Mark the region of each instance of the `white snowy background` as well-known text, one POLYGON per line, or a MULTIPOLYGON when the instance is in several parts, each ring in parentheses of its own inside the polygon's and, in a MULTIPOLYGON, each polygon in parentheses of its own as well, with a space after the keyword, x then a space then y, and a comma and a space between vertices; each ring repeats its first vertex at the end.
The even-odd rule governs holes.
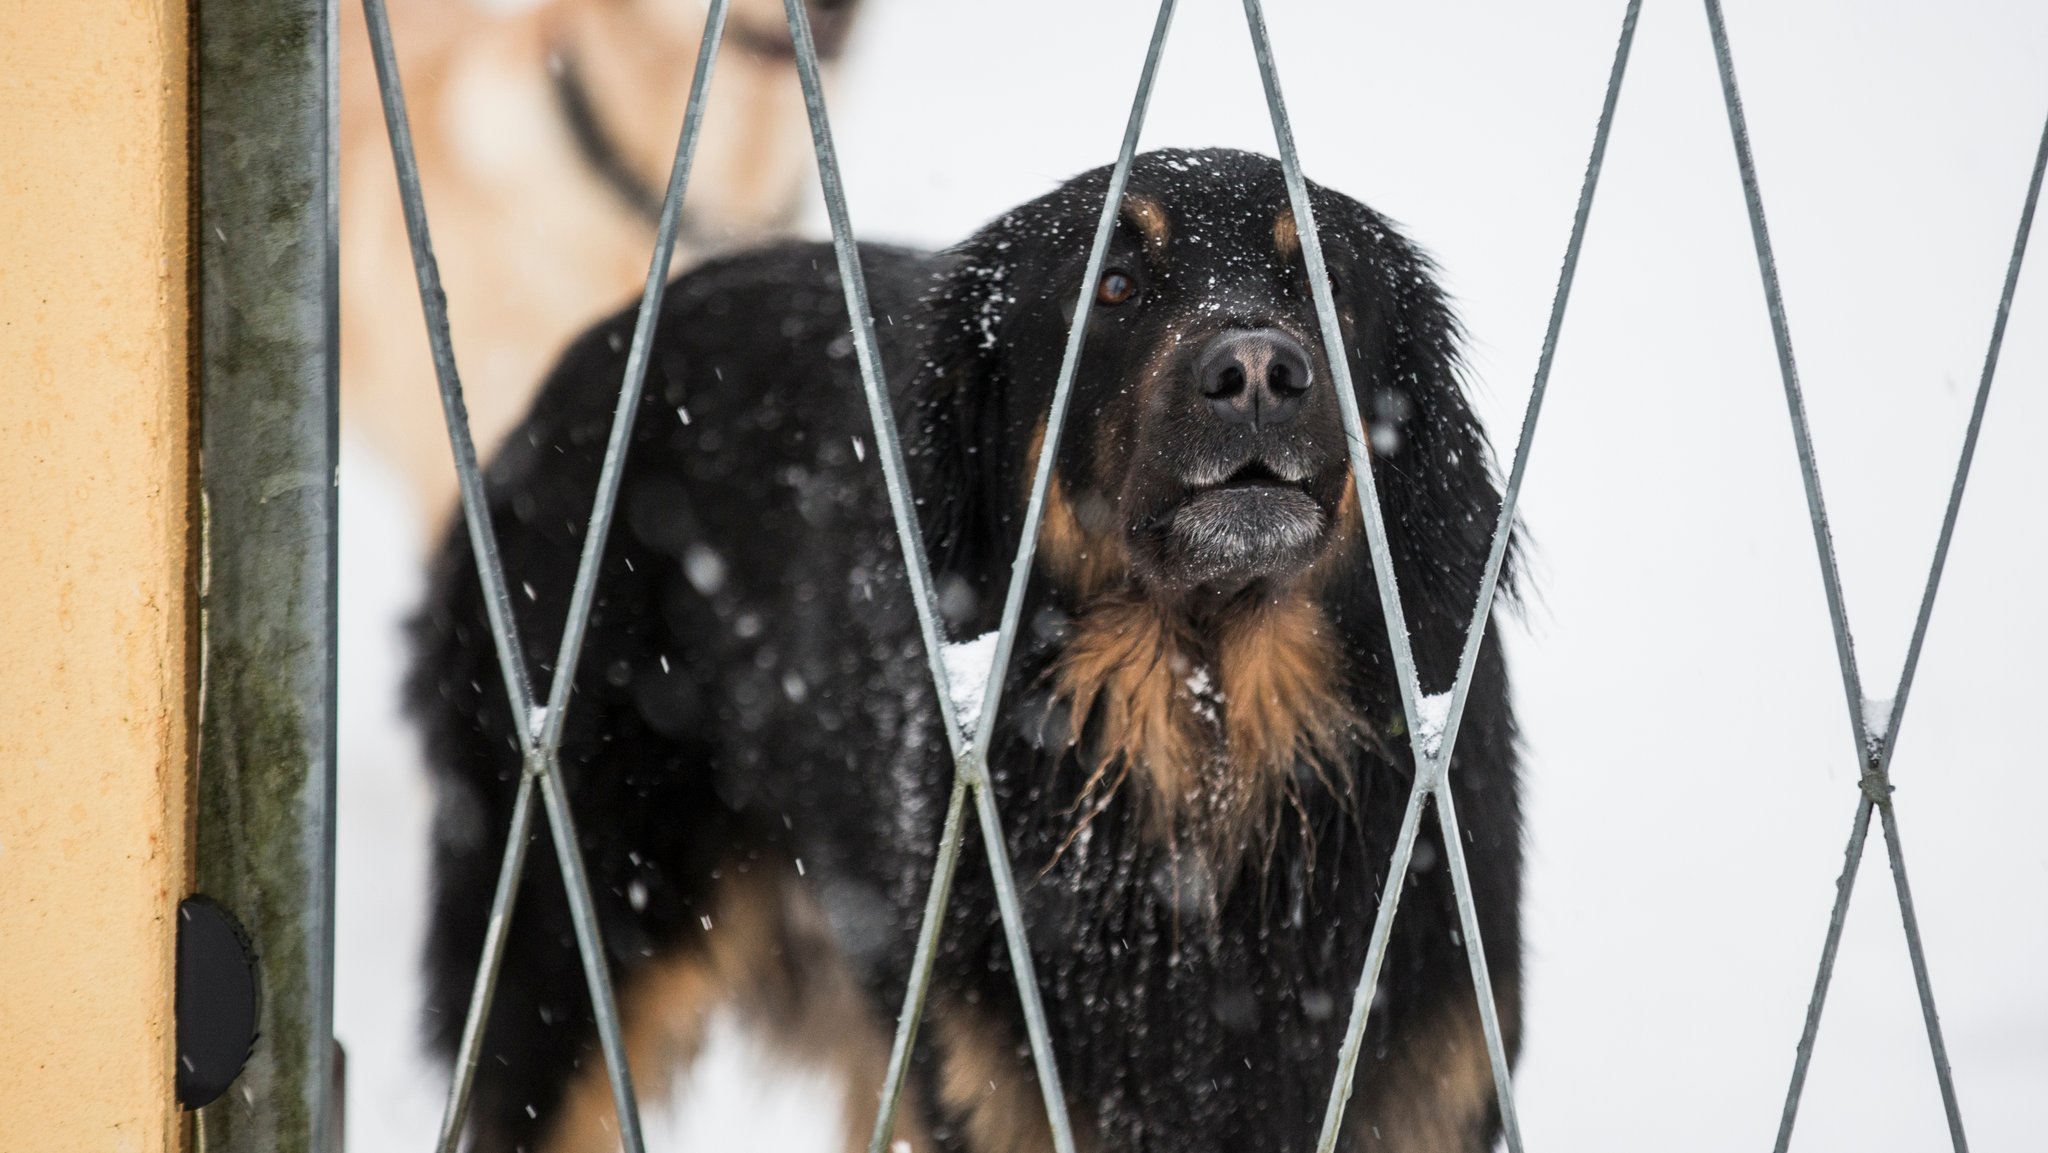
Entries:
MULTIPOLYGON (((1536 594, 1508 637, 1528 749, 1527 1042, 1517 1086, 1530 1150, 1762 1150, 1772 1140, 1854 805, 1857 769, 1781 390, 1702 7, 1651 0, 1643 16, 1525 494, 1536 594)), ((1730 0, 1728 16, 1868 692, 1890 695, 1938 526, 2048 96, 2048 6, 2029 0, 1934 4, 1730 0)), ((1964 1115, 1975 1150, 2038 1150, 2048 1065, 2048 778, 2041 770, 2048 502, 2048 238, 2040 237, 2019 291, 1973 477, 1893 769, 1908 862, 1964 1115)), ((1472 334, 1472 384, 1500 449, 1515 441, 1623 4, 1271 2, 1270 23, 1308 174, 1387 211, 1438 256, 1472 334)), ((1146 0, 1037 0, 1029 4, 870 0, 832 107, 855 223, 865 237, 940 245, 1079 170, 1112 160, 1153 13, 1146 0)), ((417 594, 420 526, 391 475, 353 443, 344 457, 338 1023, 350 1056, 348 1132, 353 1150, 429 1149, 444 1075, 414 1047, 428 802, 415 741, 396 718, 397 622, 417 594)), ((1799 1149, 1925 1150, 1947 1142, 1886 862, 1873 832, 1795 1137, 1799 1149)), ((837 1090, 809 1072, 784 1070, 737 1028, 721 1027, 704 1066, 672 1087, 646 1086, 661 1149, 832 1148, 837 1090)), ((1145 144, 1272 146, 1238 3, 1188 0, 1175 24, 1145 144)))

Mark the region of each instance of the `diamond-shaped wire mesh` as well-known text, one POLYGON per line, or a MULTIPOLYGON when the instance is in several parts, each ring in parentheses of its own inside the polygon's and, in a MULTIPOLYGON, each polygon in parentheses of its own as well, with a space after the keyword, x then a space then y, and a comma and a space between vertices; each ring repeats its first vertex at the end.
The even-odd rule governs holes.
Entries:
POLYGON ((1789 1145, 1873 809, 1880 815, 1913 973, 1952 1144, 1956 1153, 1966 1153, 1967 1142, 1906 872, 1889 777, 1889 765, 1941 579, 1988 398, 2048 159, 2048 125, 2044 130, 2026 194, 1967 431, 1900 678, 1890 701, 1873 701, 1865 695, 1855 654, 1777 271, 1720 0, 1704 0, 1810 514, 1858 762, 1863 766, 1855 818, 1775 1145, 1776 1153, 1785 1153, 1789 1145))
POLYGON ((616 504, 620 477, 680 218, 680 206, 702 120, 705 95, 722 38, 729 0, 712 0, 626 369, 547 703, 536 707, 464 408, 387 15, 381 0, 363 1, 434 363, 460 484, 462 508, 485 596, 493 638, 515 718, 524 762, 509 836, 487 926, 479 973, 467 1015, 438 1146, 447 1153, 458 1146, 525 859, 535 787, 540 789, 569 901, 578 947, 595 1013, 623 1143, 629 1153, 643 1153, 640 1119, 626 1062, 620 1019, 568 799, 557 768, 562 723, 595 591, 598 563, 616 504))
MULTIPOLYGON (((712 0, 554 673, 546 703, 536 705, 466 419, 383 0, 363 0, 463 510, 525 762, 438 1145, 446 1153, 458 1147, 517 894, 537 790, 546 809, 627 1153, 643 1153, 622 1031, 558 760, 566 705, 596 586, 729 0, 712 0)), ((1435 800, 1495 1083, 1505 1139, 1511 1151, 1522 1147, 1507 1058, 1447 777, 1479 649, 1490 617, 1642 3, 1628 0, 1534 380, 1446 711, 1423 698, 1318 233, 1259 0, 1242 1, 1333 375, 1353 473, 1417 767, 1335 1069, 1318 1151, 1331 1153, 1341 1133, 1357 1059, 1426 802, 1435 800), (1443 721, 1423 724, 1426 703, 1443 721)), ((970 797, 986 849, 1038 1079, 1057 1153, 1074 1153, 1074 1143, 999 817, 984 769, 1032 567, 1046 496, 1093 300, 1177 1, 1161 1, 1077 298, 1036 467, 982 706, 971 734, 949 708, 940 710, 956 772, 871 1139, 871 1153, 890 1143, 965 833, 970 797)), ((1907 882, 1887 769, 1962 499, 2048 155, 2048 127, 2037 155, 1961 457, 1897 693, 1876 725, 1866 711, 1726 32, 1717 0, 1705 1, 1786 392, 1860 761, 1866 766, 1842 878, 1781 1124, 1777 1149, 1787 1146, 1871 813, 1880 814, 1955 1149, 1966 1149, 1907 882)), ((933 684, 941 701, 951 700, 944 641, 822 93, 818 62, 803 0, 784 0, 863 387, 933 684)))

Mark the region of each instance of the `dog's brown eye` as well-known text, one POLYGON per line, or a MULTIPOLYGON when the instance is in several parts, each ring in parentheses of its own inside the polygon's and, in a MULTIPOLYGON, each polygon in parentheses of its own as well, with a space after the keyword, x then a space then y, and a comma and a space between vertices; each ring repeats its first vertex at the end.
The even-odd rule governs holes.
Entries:
POLYGON ((1099 303, 1106 305, 1118 305, 1129 301, 1136 295, 1137 289, 1135 278, 1122 270, 1110 269, 1103 274, 1098 284, 1097 299, 1099 303))

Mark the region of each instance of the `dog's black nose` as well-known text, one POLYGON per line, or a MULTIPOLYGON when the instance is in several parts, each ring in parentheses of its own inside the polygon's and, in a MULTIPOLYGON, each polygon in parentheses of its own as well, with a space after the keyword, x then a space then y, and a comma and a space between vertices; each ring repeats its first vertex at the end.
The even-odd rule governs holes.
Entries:
POLYGON ((1250 423, 1260 427, 1284 424, 1296 417, 1313 383, 1308 351, 1293 337, 1277 328, 1227 330, 1208 341, 1195 362, 1196 383, 1212 412, 1225 423, 1250 423))

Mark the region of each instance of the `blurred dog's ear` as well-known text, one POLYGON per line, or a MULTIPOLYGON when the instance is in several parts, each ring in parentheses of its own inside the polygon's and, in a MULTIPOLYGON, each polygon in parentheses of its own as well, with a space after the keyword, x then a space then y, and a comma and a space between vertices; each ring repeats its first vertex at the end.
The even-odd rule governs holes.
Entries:
POLYGON ((965 579, 984 608, 999 601, 1021 518, 1021 488, 1007 480, 1022 475, 1028 433, 1008 427, 1010 382, 1002 353, 1004 302, 1015 294, 1009 263, 985 232, 954 251, 924 299, 924 358, 914 367, 910 388, 917 425, 906 439, 917 477, 920 517, 935 575, 965 579))

